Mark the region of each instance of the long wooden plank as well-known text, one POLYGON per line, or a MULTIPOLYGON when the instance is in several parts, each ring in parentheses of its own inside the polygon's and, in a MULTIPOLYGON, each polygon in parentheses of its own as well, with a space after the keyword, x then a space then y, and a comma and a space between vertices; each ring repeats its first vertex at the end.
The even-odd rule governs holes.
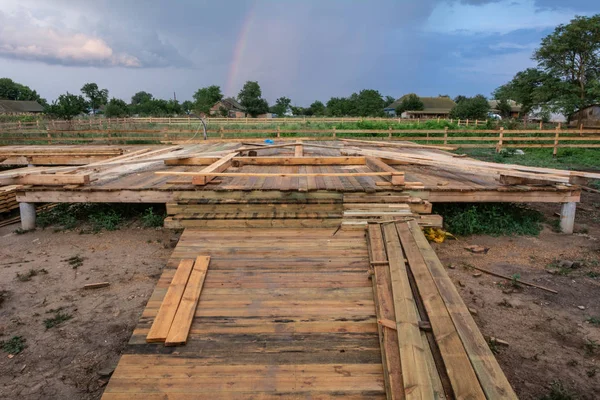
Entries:
POLYGON ((88 174, 77 175, 61 174, 33 174, 29 175, 25 175, 17 179, 17 183, 25 185, 27 184, 32 185, 57 186, 72 184, 88 184, 90 181, 90 175, 88 174))
POLYGON ((384 233, 386 251, 388 257, 394 303, 395 318, 397 326, 397 334, 400 347, 400 355, 404 388, 406 399, 434 399, 433 385, 429 373, 427 360, 419 327, 419 319, 415 302, 413 298, 399 238, 394 223, 384 224, 382 229, 384 233))
POLYGON ((210 261, 210 256, 197 256, 195 263, 178 308, 167 336, 165 343, 166 346, 174 346, 186 343, 200 296, 207 272, 210 261))
MULTIPOLYGON (((382 319, 391 320, 395 320, 394 306, 390 281, 389 270, 387 264, 387 259, 380 226, 375 224, 368 225, 368 239, 370 259, 371 263, 383 263, 379 265, 373 265, 374 273, 372 280, 376 310, 378 320, 382 319)), ((386 387, 386 395, 389 400, 404 399, 404 395, 401 363, 400 358, 398 337, 395 331, 378 323, 378 327, 386 387)))
POLYGON ((366 172, 344 173, 331 172, 321 173, 229 173, 206 171, 202 170, 197 172, 183 171, 158 171, 154 173, 157 175, 175 175, 199 177, 297 177, 318 176, 339 177, 362 176, 391 176, 395 173, 389 172, 366 172))
MULTIPOLYGON (((201 170, 200 173, 206 174, 213 172, 222 172, 231 166, 232 160, 239 153, 235 152, 227 155, 223 157, 218 161, 201 170)), ((193 175, 192 184, 197 185, 205 185, 217 175, 203 175, 191 173, 193 175)))
POLYGON ((485 396, 479 384, 478 380, 463 346, 444 302, 440 295, 424 260, 406 222, 395 223, 405 255, 408 261, 409 267, 415 279, 416 284, 426 310, 442 357, 456 398, 473 399, 485 399, 485 396))
POLYGON ((408 222, 411 232, 438 289, 444 301, 483 390, 488 399, 517 399, 516 395, 479 329, 476 324, 454 285, 437 256, 427 241, 420 228, 414 221, 408 222))
POLYGON ((404 172, 400 172, 396 170, 392 167, 388 165, 378 158, 367 156, 369 157, 365 157, 365 162, 368 168, 374 171, 379 172, 389 172, 393 175, 383 178, 389 181, 394 185, 403 185, 405 181, 404 176, 404 172))
POLYGON ((194 264, 194 259, 183 259, 180 263, 171 282, 150 330, 146 338, 147 343, 160 342, 164 342, 166 339, 181 301, 185 289, 194 264))

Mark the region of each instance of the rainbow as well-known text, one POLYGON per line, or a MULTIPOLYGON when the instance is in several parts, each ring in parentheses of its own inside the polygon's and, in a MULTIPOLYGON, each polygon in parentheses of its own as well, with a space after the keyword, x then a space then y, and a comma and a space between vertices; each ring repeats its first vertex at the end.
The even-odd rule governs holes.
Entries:
POLYGON ((225 96, 235 96, 234 91, 234 86, 236 85, 242 61, 248 42, 249 33, 254 22, 256 5, 256 2, 253 2, 242 25, 238 38, 235 44, 231 62, 224 93, 225 96))

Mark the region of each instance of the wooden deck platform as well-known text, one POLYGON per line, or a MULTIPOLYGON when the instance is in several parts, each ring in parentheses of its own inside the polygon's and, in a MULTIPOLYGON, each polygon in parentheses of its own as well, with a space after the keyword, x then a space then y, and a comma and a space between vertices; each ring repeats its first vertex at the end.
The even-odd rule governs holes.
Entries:
POLYGON ((153 293, 125 352, 105 391, 103 399, 201 399, 342 398, 347 399, 370 398, 385 398, 385 392, 372 287, 368 276, 369 260, 364 231, 341 231, 332 237, 333 229, 263 229, 216 231, 186 229, 153 293), (211 262, 186 346, 174 347, 146 343, 146 336, 180 260, 195 257, 202 254, 210 255, 211 262))
MULTIPOLYGON (((431 166, 417 165, 390 162, 392 169, 404 172, 406 181, 422 183, 419 187, 391 187, 383 176, 320 176, 310 177, 250 176, 254 174, 323 174, 342 173, 368 174, 374 172, 365 165, 340 164, 336 165, 257 165, 250 156, 228 169, 228 173, 246 174, 246 176, 222 176, 203 186, 192 185, 192 176, 157 175, 156 172, 196 172, 203 168, 196 165, 173 165, 164 159, 172 158, 195 157, 200 153, 209 161, 211 155, 218 157, 244 147, 242 143, 230 142, 212 143, 194 144, 171 147, 171 151, 150 158, 150 162, 138 163, 128 161, 91 168, 90 182, 83 185, 71 184, 62 186, 37 184, 25 187, 16 195, 19 202, 101 202, 164 203, 193 198, 211 199, 223 197, 226 192, 234 192, 233 196, 270 196, 288 192, 338 193, 340 197, 345 193, 380 193, 401 191, 431 202, 553 202, 562 203, 579 201, 580 189, 574 186, 555 184, 537 184, 506 185, 491 177, 475 172, 459 172, 431 166)), ((317 145, 330 147, 305 148, 304 156, 325 157, 339 157, 341 147, 338 142, 319 141, 317 145)), ((261 151, 259 155, 267 157, 293 157, 294 153, 284 147, 261 151)), ((410 149, 412 153, 418 155, 434 154, 435 150, 410 149)), ((21 169, 19 173, 35 172, 35 169, 21 169)), ((391 147, 384 150, 393 152, 398 149, 391 147)))
POLYGON ((275 229, 185 230, 162 275, 103 395, 104 400, 127 399, 381 399, 429 398, 516 399, 515 395, 464 304, 415 221, 386 224, 371 224, 367 234, 365 230, 305 229, 275 229), (147 343, 146 337, 180 261, 210 255, 210 264, 186 345, 166 348, 162 343, 147 343))

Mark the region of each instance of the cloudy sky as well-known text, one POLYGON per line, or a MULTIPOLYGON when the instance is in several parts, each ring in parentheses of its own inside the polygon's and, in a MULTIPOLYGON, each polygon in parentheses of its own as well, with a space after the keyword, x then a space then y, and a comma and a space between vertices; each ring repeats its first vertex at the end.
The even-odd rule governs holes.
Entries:
POLYGON ((189 0, 0 0, 0 77, 7 77, 31 87, 50 100, 67 91, 77 92, 85 82, 96 82, 113 96, 129 100, 136 91, 144 90, 162 98, 190 99, 195 89, 214 84, 219 85, 226 96, 236 95, 246 80, 258 80, 267 99, 272 103, 277 97, 288 96, 297 105, 307 105, 317 99, 325 101, 334 96, 345 96, 365 88, 375 88, 385 95, 398 97, 410 91, 423 95, 488 95, 517 72, 532 65, 531 54, 543 37, 550 33, 557 24, 566 23, 576 15, 600 14, 600 2, 596 0, 250 0, 209 1, 189 0))

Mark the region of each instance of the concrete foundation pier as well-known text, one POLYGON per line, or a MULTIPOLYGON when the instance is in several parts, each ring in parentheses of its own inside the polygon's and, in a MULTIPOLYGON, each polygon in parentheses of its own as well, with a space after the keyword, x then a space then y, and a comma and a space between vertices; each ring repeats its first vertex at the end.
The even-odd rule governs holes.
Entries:
POLYGON ((560 228, 563 233, 572 234, 574 229, 574 224, 576 211, 576 207, 577 203, 575 202, 569 202, 567 203, 563 203, 561 208, 560 217, 560 228))
POLYGON ((35 203, 30 203, 22 202, 19 203, 21 223, 21 228, 26 231, 35 229, 36 223, 36 212, 35 203))

